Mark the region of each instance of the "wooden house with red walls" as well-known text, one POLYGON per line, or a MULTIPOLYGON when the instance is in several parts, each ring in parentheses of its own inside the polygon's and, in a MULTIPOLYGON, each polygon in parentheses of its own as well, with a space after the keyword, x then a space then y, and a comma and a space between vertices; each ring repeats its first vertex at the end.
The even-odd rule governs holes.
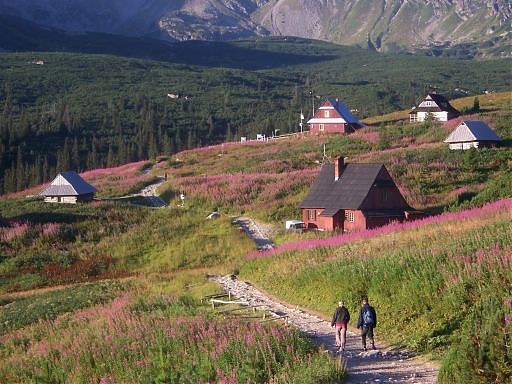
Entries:
POLYGON ((357 129, 366 126, 353 115, 343 102, 336 98, 327 98, 321 106, 317 110, 314 116, 307 121, 310 133, 314 134, 333 133, 349 133, 353 132, 357 129))
POLYGON ((332 164, 324 164, 312 186, 309 193, 299 207, 302 211, 302 218, 307 228, 315 228, 321 230, 339 230, 346 232, 375 228, 396 221, 400 222, 417 217, 420 213, 409 206, 400 192, 383 164, 345 164, 343 158, 339 158, 332 164))

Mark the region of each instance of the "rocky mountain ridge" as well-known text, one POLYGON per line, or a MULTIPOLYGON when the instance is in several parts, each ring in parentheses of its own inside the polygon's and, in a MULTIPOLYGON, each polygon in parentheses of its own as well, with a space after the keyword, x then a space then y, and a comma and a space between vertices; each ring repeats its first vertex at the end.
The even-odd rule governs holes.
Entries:
POLYGON ((10 0, 0 0, 0 13, 21 17, 41 24, 74 32, 94 31, 133 35, 156 36, 174 41, 193 40, 226 40, 268 35, 283 36, 295 36, 328 41, 340 44, 357 45, 380 51, 411 51, 425 49, 444 49, 460 45, 472 45, 483 55, 510 56, 512 4, 509 0, 173 0, 66 0, 18 0, 14 3, 10 0))

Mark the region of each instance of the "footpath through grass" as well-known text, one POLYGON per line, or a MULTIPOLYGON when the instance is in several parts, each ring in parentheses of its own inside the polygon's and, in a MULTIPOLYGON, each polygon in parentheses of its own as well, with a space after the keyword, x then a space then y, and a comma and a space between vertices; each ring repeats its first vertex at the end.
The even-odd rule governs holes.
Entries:
POLYGON ((11 198, 0 202, 5 224, 0 229, 0 293, 0 378, 0 382, 17 383, 168 383, 175 382, 206 383, 210 382, 301 383, 341 382, 343 370, 338 363, 316 349, 307 338, 292 328, 277 324, 264 325, 244 319, 226 319, 211 312, 208 304, 201 304, 198 297, 219 291, 217 285, 207 282, 207 273, 232 274, 243 262, 242 256, 256 246, 225 216, 215 220, 206 220, 207 211, 204 207, 173 207, 155 210, 110 202, 75 205, 51 205, 30 199, 11 198), (26 290, 49 286, 40 292, 26 290))
POLYGON ((314 309, 328 316, 340 298, 344 299, 356 319, 362 296, 368 295, 379 314, 378 338, 442 359, 440 383, 507 383, 512 379, 512 332, 512 200, 508 199, 483 208, 461 213, 446 221, 439 221, 398 232, 385 232, 338 245, 319 246, 311 249, 297 249, 254 259, 243 266, 240 277, 252 281, 279 298, 290 303, 314 309))

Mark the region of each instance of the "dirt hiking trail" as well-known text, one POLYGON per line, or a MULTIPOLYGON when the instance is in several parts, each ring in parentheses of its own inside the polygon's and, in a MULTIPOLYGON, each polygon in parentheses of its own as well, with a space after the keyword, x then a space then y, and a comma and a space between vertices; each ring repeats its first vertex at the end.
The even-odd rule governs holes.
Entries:
MULTIPOLYGON (((238 280, 234 275, 220 277, 216 276, 210 279, 219 283, 224 290, 234 296, 237 300, 257 309, 270 312, 272 316, 281 317, 310 336, 314 344, 318 346, 337 358, 341 358, 347 369, 347 373, 344 384, 386 383, 432 384, 437 383, 438 368, 434 363, 423 361, 410 355, 405 352, 385 346, 379 343, 378 327, 376 330, 376 350, 363 351, 361 345, 361 338, 359 334, 349 329, 347 335, 345 352, 340 353, 336 352, 334 328, 330 327, 330 321, 325 320, 302 309, 292 307, 278 302, 255 288, 249 283, 238 280)), ((351 314, 352 318, 356 318, 358 314, 351 314)))

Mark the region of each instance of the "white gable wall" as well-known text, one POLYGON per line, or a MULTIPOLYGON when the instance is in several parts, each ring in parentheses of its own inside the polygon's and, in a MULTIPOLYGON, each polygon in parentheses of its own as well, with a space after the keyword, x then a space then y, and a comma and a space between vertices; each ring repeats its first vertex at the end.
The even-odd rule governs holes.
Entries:
POLYGON ((431 108, 435 107, 439 107, 435 101, 434 101, 429 97, 423 101, 419 104, 419 107, 431 107, 431 108))
POLYGON ((52 181, 51 185, 62 186, 73 186, 60 174, 52 181))

